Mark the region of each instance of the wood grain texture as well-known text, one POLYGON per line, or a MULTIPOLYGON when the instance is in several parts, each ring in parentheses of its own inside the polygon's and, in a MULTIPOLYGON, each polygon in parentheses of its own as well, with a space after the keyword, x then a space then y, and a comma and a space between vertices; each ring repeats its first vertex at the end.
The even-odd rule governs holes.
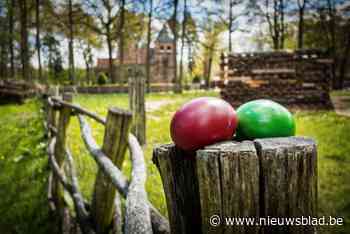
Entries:
MULTIPOLYGON (((71 113, 71 109, 66 107, 62 107, 59 111, 59 117, 57 125, 57 131, 56 142, 54 148, 54 153, 55 159, 59 168, 59 169, 63 169, 65 158, 66 150, 65 150, 67 130, 69 125, 70 117, 71 113)), ((54 177, 52 190, 53 198, 55 201, 55 205, 61 219, 61 225, 63 225, 63 221, 65 205, 64 196, 64 191, 61 183, 59 183, 58 178, 54 177)), ((67 102, 72 102, 72 94, 64 94, 63 99, 67 102)))
POLYGON ((146 145, 146 123, 145 100, 145 77, 140 72, 136 71, 137 72, 132 72, 131 76, 129 79, 129 108, 131 109, 133 116, 132 132, 137 138, 141 145, 146 145))
MULTIPOLYGON (((108 112, 105 129, 105 132, 102 149, 103 153, 108 156, 117 168, 121 168, 123 163, 127 146, 127 141, 132 118, 131 113, 117 108, 110 108, 108 112)), ((97 233, 106 233, 107 230, 111 228, 112 220, 115 209, 115 197, 116 189, 107 176, 99 169, 98 172, 95 183, 92 205, 92 214, 95 221, 97 233)))
POLYGON ((129 185, 128 194, 126 200, 125 223, 125 234, 152 234, 152 228, 150 215, 150 211, 148 205, 148 201, 147 194, 145 189, 145 185, 147 173, 142 149, 135 136, 129 133, 129 138, 128 142, 129 146, 132 164, 132 170, 131 181, 129 185))
POLYGON ((191 153, 187 153, 170 144, 159 146, 154 149, 153 160, 160 172, 166 197, 171 229, 171 233, 216 233, 220 234, 237 233, 271 234, 288 233, 299 233, 308 234, 315 233, 315 228, 308 226, 263 226, 256 225, 259 220, 253 220, 252 225, 225 225, 227 218, 241 218, 296 217, 307 216, 316 217, 317 201, 317 155, 315 143, 310 139, 294 137, 262 139, 254 141, 233 142, 229 141, 212 145, 197 151, 195 156, 191 153), (209 223, 212 215, 217 215, 221 220, 221 225, 214 226, 209 223))
POLYGON ((160 172, 166 197, 171 233, 181 233, 185 234, 194 233, 202 233, 200 229, 201 224, 200 207, 200 203, 198 187, 198 183, 196 169, 196 162, 192 155, 188 155, 183 151, 172 144, 159 146, 154 149, 153 158, 154 163, 156 164, 160 172))
MULTIPOLYGON (((310 139, 299 137, 290 137, 286 138, 275 138, 254 140, 260 159, 260 191, 261 217, 297 217, 306 216, 316 217, 317 213, 317 154, 315 142, 310 139)), ((296 233, 308 234, 315 233, 315 227, 307 226, 264 226, 261 233, 296 233)))
POLYGON ((224 225, 216 226, 210 225, 209 220, 212 215, 219 215, 223 224, 226 217, 258 217, 259 213, 259 162, 253 142, 248 141, 246 142, 225 142, 206 147, 204 150, 197 151, 197 168, 201 203, 202 233, 258 233, 258 227, 236 226, 228 226, 224 225))

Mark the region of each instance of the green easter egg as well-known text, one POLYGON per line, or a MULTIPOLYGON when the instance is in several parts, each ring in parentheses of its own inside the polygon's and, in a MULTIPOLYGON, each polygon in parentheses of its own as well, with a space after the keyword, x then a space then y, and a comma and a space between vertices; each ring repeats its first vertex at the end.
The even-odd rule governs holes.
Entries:
POLYGON ((278 137, 284 137, 291 136, 295 135, 295 121, 292 114, 283 106, 271 100, 260 99, 258 100, 250 101, 240 106, 237 110, 238 122, 238 126, 236 136, 240 140, 261 138, 278 137))

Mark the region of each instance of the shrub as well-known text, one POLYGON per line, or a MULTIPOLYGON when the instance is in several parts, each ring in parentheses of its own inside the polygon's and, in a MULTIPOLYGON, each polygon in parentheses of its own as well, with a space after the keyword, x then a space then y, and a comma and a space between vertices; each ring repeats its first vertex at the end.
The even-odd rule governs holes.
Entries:
POLYGON ((108 78, 104 73, 100 73, 98 76, 97 82, 99 85, 103 85, 107 84, 108 78))
POLYGON ((200 83, 201 81, 201 77, 198 75, 194 76, 194 77, 192 81, 192 83, 200 83))

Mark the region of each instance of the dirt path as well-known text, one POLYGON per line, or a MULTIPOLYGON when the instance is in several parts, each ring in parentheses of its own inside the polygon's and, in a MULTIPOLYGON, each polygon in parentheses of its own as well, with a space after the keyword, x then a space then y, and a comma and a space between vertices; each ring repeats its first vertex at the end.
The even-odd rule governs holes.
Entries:
POLYGON ((336 112, 337 114, 346 116, 350 117, 350 96, 332 96, 331 98, 336 112))
POLYGON ((174 101, 170 100, 161 100, 159 101, 146 101, 146 111, 149 112, 155 111, 166 105, 174 103, 174 101))

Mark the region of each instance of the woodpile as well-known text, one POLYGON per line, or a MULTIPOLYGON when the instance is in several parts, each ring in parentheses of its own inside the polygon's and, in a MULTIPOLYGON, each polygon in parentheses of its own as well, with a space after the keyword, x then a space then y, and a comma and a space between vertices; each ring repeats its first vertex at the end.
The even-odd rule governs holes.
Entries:
POLYGON ((23 103, 23 101, 27 98, 32 97, 34 96, 36 92, 35 93, 36 88, 32 85, 26 82, 18 80, 1 80, 0 83, 0 104, 11 103, 13 102, 18 103, 23 103))
POLYGON ((234 54, 226 56, 221 55, 221 78, 227 82, 222 86, 221 97, 236 107, 243 103, 254 99, 267 98, 288 106, 294 107, 318 109, 327 109, 332 107, 329 94, 330 82, 332 78, 331 67, 332 61, 328 59, 326 54, 315 51, 297 51, 293 53, 283 52, 255 53, 251 54, 234 54))

